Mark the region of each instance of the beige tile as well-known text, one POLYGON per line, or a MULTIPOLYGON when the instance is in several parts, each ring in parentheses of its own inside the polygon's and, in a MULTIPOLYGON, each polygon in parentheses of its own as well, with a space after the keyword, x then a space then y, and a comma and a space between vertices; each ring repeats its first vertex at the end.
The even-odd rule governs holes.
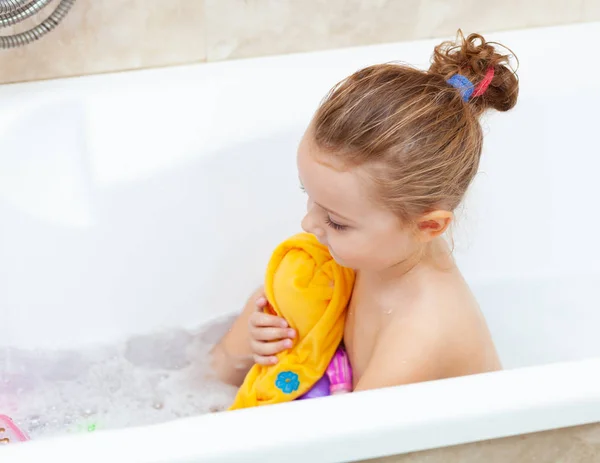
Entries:
POLYGON ((588 426, 580 428, 579 437, 584 441, 593 445, 600 445, 600 424, 595 426, 588 426))
MULTIPOLYGON (((38 41, 23 47, 10 50, 0 50, 0 82, 10 82, 58 77, 201 61, 205 59, 204 24, 203 0, 78 0, 63 22, 53 31, 38 41)), ((12 31, 21 31, 39 22, 41 18, 31 18, 27 23, 0 30, 0 34, 9 35, 12 31)))
POLYGON ((583 21, 583 16, 584 0, 528 0, 522 4, 524 8, 523 12, 529 21, 526 27, 548 26, 578 22, 583 21))
POLYGON ((210 61, 215 60, 313 50, 412 39, 454 35, 457 29, 461 28, 466 32, 482 32, 569 23, 582 20, 584 12, 584 2, 600 2, 599 0, 319 0, 206 0, 207 30, 207 56, 210 61))
POLYGON ((364 463, 515 463, 592 463, 600 461, 600 424, 595 424, 513 437, 407 454, 365 461, 364 463))
POLYGON ((600 0, 584 0, 583 13, 583 21, 600 21, 600 0))
POLYGON ((418 22, 416 28, 416 35, 421 38, 453 35, 458 28, 462 28, 465 33, 494 31, 553 25, 581 21, 583 13, 583 0, 426 0, 422 0, 420 7, 418 22))
POLYGON ((207 55, 209 61, 254 56, 313 50, 409 39, 413 37, 420 0, 206 0, 207 34, 207 55))

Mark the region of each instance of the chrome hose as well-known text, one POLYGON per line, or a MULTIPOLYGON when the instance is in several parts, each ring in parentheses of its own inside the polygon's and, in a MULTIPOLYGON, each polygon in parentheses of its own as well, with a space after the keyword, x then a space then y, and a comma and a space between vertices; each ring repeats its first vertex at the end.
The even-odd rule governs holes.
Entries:
POLYGON ((9 13, 26 5, 31 0, 2 0, 0 3, 0 14, 5 15, 3 14, 9 13))
MULTIPOLYGON (((0 49, 14 48, 26 45, 37 40, 55 28, 67 14, 76 0, 61 0, 56 8, 48 18, 38 25, 24 32, 8 36, 0 36, 0 49)), ((15 24, 25 19, 30 17, 42 9, 53 0, 0 0, 0 28, 15 24)))

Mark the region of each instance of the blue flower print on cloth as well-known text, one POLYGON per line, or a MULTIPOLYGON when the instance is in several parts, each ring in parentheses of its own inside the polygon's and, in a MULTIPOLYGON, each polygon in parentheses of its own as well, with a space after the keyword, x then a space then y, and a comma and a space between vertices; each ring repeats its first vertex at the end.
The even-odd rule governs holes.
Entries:
POLYGON ((279 372, 275 383, 276 387, 286 394, 290 394, 293 392, 297 391, 300 385, 297 374, 293 372, 289 371, 279 372))

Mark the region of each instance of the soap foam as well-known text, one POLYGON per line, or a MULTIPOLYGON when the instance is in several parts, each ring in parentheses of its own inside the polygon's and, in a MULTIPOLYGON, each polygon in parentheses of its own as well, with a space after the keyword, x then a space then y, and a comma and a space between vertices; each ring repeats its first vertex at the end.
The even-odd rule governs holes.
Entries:
POLYGON ((155 424, 179 418, 224 410, 233 400, 236 389, 219 382, 211 373, 209 362, 210 349, 229 327, 232 319, 215 323, 196 331, 176 329, 131 338, 117 345, 88 348, 81 350, 57 351, 29 351, 12 348, 0 348, 0 413, 10 416, 18 426, 34 439, 73 433, 155 424))

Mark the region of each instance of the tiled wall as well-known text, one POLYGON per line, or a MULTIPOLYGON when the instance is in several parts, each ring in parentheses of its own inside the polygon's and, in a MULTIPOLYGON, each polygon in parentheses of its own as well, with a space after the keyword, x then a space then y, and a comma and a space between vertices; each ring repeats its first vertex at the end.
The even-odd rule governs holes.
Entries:
MULTIPOLYGON (((321 49, 382 42, 451 35, 460 27, 466 32, 477 31, 481 32, 583 21, 600 20, 600 0, 78 0, 71 12, 58 28, 36 43, 12 50, 0 50, 0 83, 23 81, 160 66, 321 49)), ((40 17, 30 19, 27 23, 0 30, 1 36, 22 30, 40 21, 40 17)))
POLYGON ((560 463, 594 463, 600 461, 600 424, 596 424, 539 433, 457 446, 366 461, 362 463, 560 463))

